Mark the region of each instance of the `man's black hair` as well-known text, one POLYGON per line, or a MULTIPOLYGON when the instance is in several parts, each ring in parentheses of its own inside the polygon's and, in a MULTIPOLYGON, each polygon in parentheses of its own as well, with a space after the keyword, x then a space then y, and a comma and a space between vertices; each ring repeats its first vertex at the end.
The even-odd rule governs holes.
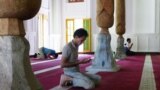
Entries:
POLYGON ((84 28, 81 28, 77 29, 74 33, 73 37, 75 38, 76 36, 81 37, 86 36, 84 37, 88 37, 88 33, 84 28))
POLYGON ((127 38, 127 41, 131 41, 131 39, 129 38, 127 38))

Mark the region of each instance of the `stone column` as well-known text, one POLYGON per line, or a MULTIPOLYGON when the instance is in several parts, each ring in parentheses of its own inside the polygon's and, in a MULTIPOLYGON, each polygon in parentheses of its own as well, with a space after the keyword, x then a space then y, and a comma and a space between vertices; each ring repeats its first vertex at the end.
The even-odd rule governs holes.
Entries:
POLYGON ((120 59, 122 59, 126 57, 124 45, 124 40, 123 35, 125 32, 125 0, 115 0, 116 10, 116 16, 115 14, 116 18, 116 33, 119 35, 117 41, 117 47, 116 51, 115 58, 120 59))
POLYGON ((24 38, 25 32, 23 22, 23 20, 29 19, 33 17, 39 10, 41 4, 41 0, 0 0, 0 67, 1 65, 0 72, 0 90, 42 90, 42 88, 41 86, 36 79, 32 71, 30 62, 29 53, 30 45, 29 47, 29 42, 24 38))
POLYGON ((87 66, 87 71, 92 72, 90 73, 95 73, 103 71, 115 72, 119 70, 119 68, 116 64, 115 60, 113 56, 113 52, 112 52, 110 44, 111 40, 111 36, 108 29, 113 26, 114 18, 113 13, 114 15, 114 0, 97 0, 97 14, 96 21, 97 19, 97 24, 101 29, 99 34, 98 34, 96 51, 95 52, 95 57, 93 61, 92 60, 92 65, 88 67, 87 66))

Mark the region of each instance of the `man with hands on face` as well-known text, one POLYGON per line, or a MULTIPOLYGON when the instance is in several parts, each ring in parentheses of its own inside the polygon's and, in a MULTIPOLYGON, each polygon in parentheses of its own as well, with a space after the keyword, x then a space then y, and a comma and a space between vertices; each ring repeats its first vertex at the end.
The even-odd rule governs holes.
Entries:
POLYGON ((65 82, 61 85, 66 85, 76 87, 83 87, 85 89, 93 89, 95 86, 96 85, 100 82, 100 76, 92 74, 85 73, 80 71, 79 66, 81 64, 85 64, 90 62, 91 60, 91 58, 87 58, 82 60, 78 60, 78 47, 85 41, 88 36, 88 34, 86 30, 82 28, 80 28, 75 31, 73 36, 73 40, 69 42, 69 43, 65 45, 62 51, 61 67, 62 67, 64 72, 64 76, 70 77, 70 79, 69 80, 65 80, 65 82))
POLYGON ((133 51, 131 51, 131 49, 133 45, 132 41, 131 43, 131 38, 127 38, 126 42, 127 40, 127 43, 125 45, 125 51, 127 56, 135 55, 135 52, 133 51))

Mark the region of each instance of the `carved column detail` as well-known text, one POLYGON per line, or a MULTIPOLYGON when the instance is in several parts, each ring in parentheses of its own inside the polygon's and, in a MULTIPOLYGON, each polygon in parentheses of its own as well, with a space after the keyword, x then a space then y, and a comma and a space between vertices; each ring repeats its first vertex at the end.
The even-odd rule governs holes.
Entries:
POLYGON ((109 32, 108 28, 112 27, 114 22, 114 15, 113 17, 114 11, 114 0, 97 0, 97 14, 96 21, 97 19, 97 24, 101 29, 99 34, 98 35, 97 41, 98 41, 95 53, 95 57, 93 61, 92 60, 92 65, 88 67, 87 68, 88 71, 93 73, 102 72, 100 71, 105 71, 114 72, 119 70, 119 68, 116 64, 116 62, 113 56, 113 52, 112 52, 110 44, 111 40, 111 36, 109 32))
POLYGON ((123 35, 125 32, 125 0, 117 0, 115 1, 116 5, 116 16, 115 14, 116 18, 115 17, 116 21, 116 33, 119 35, 117 41, 117 47, 116 51, 115 58, 120 59, 122 59, 126 57, 124 45, 124 40, 123 35))

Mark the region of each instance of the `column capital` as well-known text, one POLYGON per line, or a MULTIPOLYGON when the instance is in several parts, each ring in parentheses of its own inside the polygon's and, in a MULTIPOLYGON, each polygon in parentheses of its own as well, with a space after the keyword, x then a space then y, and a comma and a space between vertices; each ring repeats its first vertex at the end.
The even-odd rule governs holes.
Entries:
POLYGON ((23 20, 22 20, 15 18, 0 18, 0 35, 3 36, 11 35, 12 37, 12 35, 17 36, 24 36, 25 34, 24 25, 23 24, 23 20))

